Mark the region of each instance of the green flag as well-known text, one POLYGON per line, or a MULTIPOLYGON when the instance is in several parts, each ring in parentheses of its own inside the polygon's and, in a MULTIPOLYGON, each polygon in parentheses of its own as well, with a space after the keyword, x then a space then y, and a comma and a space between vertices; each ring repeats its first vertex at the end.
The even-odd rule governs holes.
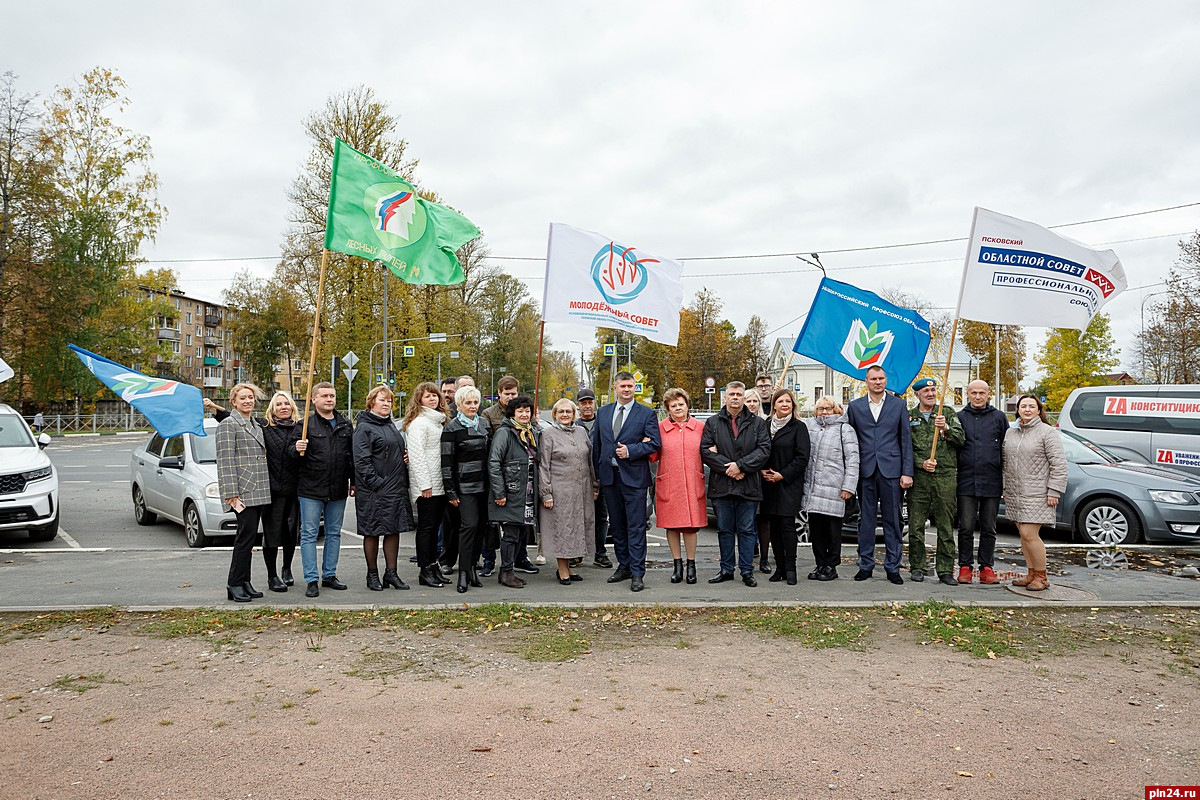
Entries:
POLYGON ((326 249, 383 262, 401 280, 416 284, 452 285, 465 281, 462 266, 455 254, 458 248, 481 235, 481 231, 468 219, 449 208, 421 199, 413 186, 383 164, 355 150, 338 139, 335 143, 325 242, 326 249))

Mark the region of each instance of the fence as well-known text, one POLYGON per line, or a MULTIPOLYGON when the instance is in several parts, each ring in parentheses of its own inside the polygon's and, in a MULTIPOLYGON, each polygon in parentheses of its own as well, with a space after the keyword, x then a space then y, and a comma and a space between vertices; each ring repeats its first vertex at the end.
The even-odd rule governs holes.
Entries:
MULTIPOLYGON (((127 411, 116 413, 102 413, 90 415, 74 414, 53 414, 43 415, 44 425, 41 432, 57 434, 72 433, 93 433, 123 431, 151 431, 152 427, 145 417, 139 412, 129 407, 127 411)), ((35 417, 25 417, 26 421, 33 427, 35 417)))

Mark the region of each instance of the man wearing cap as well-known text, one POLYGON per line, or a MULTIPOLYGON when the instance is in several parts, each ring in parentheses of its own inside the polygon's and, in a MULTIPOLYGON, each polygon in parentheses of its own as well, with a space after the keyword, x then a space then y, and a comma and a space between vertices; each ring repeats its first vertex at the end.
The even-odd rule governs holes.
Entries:
MULTIPOLYGON (((612 568, 613 564, 607 555, 606 544, 609 529, 607 508, 603 493, 600 493, 594 501, 595 519, 595 552, 593 565, 602 568, 612 568)), ((575 424, 587 431, 590 437, 596 421, 596 401, 594 391, 589 388, 581 388, 576 397, 580 412, 575 424)))
POLYGON ((965 435, 959 420, 952 408, 937 405, 937 380, 922 377, 912 384, 918 403, 908 412, 915 466, 913 484, 908 494, 909 558, 911 576, 914 581, 924 581, 926 565, 925 524, 932 519, 937 531, 935 567, 939 580, 945 585, 958 585, 953 573, 956 555, 954 525, 957 508, 957 451, 965 442, 965 435), (935 458, 930 458, 935 436, 938 442, 935 458))

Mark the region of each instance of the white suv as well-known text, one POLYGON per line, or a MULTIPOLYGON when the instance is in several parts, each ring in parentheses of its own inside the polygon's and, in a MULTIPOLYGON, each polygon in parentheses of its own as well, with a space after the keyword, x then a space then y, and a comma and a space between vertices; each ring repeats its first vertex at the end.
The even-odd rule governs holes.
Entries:
POLYGON ((49 541, 57 537, 59 526, 59 489, 57 472, 42 449, 51 442, 51 437, 45 434, 35 437, 25 420, 10 406, 0 403, 0 531, 26 529, 32 541, 49 541))

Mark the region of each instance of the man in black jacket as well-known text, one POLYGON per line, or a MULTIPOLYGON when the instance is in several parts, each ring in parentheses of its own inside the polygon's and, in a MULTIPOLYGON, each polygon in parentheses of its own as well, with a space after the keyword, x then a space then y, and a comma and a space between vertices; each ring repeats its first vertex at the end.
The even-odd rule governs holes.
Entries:
POLYGON ((1009 423, 1005 414, 988 403, 989 385, 981 380, 974 380, 967 385, 968 405, 957 413, 966 438, 958 452, 957 497, 959 512, 958 549, 959 572, 957 579, 959 583, 971 583, 974 545, 974 529, 978 520, 980 530, 978 559, 980 584, 998 584, 993 567, 998 509, 1002 490, 1002 445, 1009 423))
POLYGON ((771 446, 768 423, 748 410, 744 403, 745 385, 737 381, 727 384, 722 410, 705 421, 701 441, 701 458, 709 468, 708 491, 716 516, 721 557, 720 570, 708 583, 718 583, 734 579, 735 545, 737 562, 744 584, 750 587, 756 586, 753 555, 758 535, 755 523, 756 508, 762 497, 760 471, 768 462, 771 446))
POLYGON ((315 384, 311 396, 312 412, 308 420, 307 439, 297 439, 292 449, 298 460, 298 495, 301 516, 300 545, 307 597, 319 597, 319 585, 340 591, 347 588, 336 576, 340 547, 340 536, 347 496, 353 496, 352 426, 348 420, 336 411, 336 391, 331 383, 324 382, 315 384), (322 564, 319 572, 316 557, 316 544, 322 513, 325 520, 325 538, 322 564))

